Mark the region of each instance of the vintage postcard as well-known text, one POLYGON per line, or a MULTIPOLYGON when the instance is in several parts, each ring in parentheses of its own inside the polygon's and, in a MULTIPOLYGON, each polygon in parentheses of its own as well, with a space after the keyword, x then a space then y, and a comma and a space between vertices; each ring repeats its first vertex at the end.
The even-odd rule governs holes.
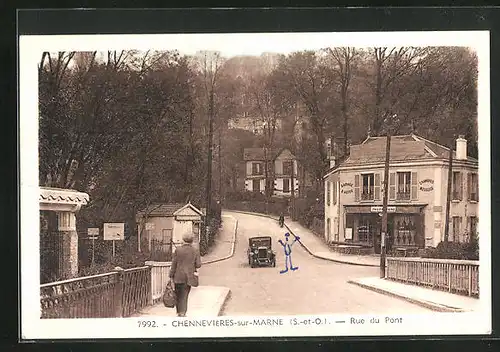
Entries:
POLYGON ((21 330, 23 339, 367 336, 487 334, 491 332, 489 32, 485 31, 435 32, 293 33, 21 36, 19 40, 21 221, 21 330))

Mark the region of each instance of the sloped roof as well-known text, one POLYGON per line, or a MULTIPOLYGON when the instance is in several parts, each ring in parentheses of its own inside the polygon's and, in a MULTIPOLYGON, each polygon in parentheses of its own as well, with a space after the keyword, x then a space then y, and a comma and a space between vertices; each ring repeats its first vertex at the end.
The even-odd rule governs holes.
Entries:
POLYGON ((190 202, 174 212, 173 215, 177 215, 179 213, 183 210, 187 208, 189 208, 195 212, 196 213, 202 216, 203 214, 201 210, 197 208, 193 205, 190 202))
POLYGON ((161 216, 173 216, 174 212, 175 212, 186 205, 183 203, 172 203, 168 204, 153 204, 138 212, 137 215, 140 216, 156 217, 161 216))
POLYGON ((60 203, 65 204, 86 205, 89 201, 89 194, 81 192, 75 190, 45 187, 40 187, 39 200, 40 203, 60 203))
POLYGON ((256 160, 265 160, 265 152, 264 154, 265 149, 263 148, 245 148, 243 154, 243 158, 245 161, 256 160))
POLYGON ((283 153, 283 151, 288 150, 289 150, 292 155, 293 155, 293 153, 290 148, 285 147, 273 152, 266 148, 245 148, 243 154, 243 160, 246 161, 265 161, 266 159, 266 155, 265 151, 267 150, 267 156, 268 160, 273 160, 283 153))
POLYGON ((163 217, 174 216, 174 213, 188 206, 191 206, 193 210, 202 215, 206 214, 205 208, 200 208, 200 209, 196 207, 190 203, 184 204, 186 203, 155 203, 138 212, 137 215, 139 217, 163 217))
MULTIPOLYGON (((391 141, 390 159, 394 161, 401 161, 421 159, 447 159, 449 156, 449 148, 423 138, 413 134, 409 135, 392 136, 391 141)), ((359 145, 354 145, 350 147, 350 154, 347 160, 342 164, 347 165, 365 163, 370 163, 385 162, 386 136, 382 137, 369 137, 359 145)), ((475 158, 468 157, 469 161, 477 162, 475 158)), ((453 157, 456 158, 456 153, 453 151, 453 157)))

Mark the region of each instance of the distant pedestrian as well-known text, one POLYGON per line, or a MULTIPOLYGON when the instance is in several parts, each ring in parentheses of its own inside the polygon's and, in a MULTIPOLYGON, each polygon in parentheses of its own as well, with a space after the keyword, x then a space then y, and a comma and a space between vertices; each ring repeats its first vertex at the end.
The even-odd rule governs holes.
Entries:
POLYGON ((201 257, 198 249, 193 246, 194 237, 192 233, 185 233, 182 238, 184 242, 182 246, 177 247, 173 255, 170 273, 170 277, 173 281, 175 285, 175 289, 177 300, 176 305, 177 315, 180 317, 185 317, 187 312, 189 294, 192 287, 197 287, 199 283, 197 269, 201 267, 201 257))
POLYGON ((283 213, 280 213, 279 220, 279 226, 282 227, 284 226, 284 217, 283 213))

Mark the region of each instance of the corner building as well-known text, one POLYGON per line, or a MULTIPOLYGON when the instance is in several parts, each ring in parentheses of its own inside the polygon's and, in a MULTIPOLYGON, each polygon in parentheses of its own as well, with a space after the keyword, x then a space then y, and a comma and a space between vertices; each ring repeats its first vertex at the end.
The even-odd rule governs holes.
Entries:
MULTIPOLYGON (((388 201, 388 224, 387 249, 411 247, 416 248, 434 247, 443 240, 445 227, 449 158, 450 149, 413 134, 391 137, 388 201)), ((358 244, 372 247, 375 253, 380 253, 381 237, 385 155, 386 151, 386 137, 369 137, 359 145, 351 146, 348 158, 335 166, 335 159, 331 159, 331 168, 324 177, 325 187, 325 240, 330 243, 358 244)), ((452 150, 453 156, 451 204, 450 210, 449 241, 464 242, 469 241, 471 235, 476 234, 478 219, 478 160, 467 156, 467 142, 462 136, 456 140, 456 151, 452 150)))

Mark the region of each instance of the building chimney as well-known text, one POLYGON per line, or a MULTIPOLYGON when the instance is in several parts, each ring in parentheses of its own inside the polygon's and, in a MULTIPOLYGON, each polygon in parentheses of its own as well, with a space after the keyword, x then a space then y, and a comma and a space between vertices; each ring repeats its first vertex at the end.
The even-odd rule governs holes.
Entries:
POLYGON ((329 164, 330 168, 333 168, 335 166, 336 162, 335 144, 335 138, 333 137, 326 139, 326 149, 327 159, 329 160, 329 164))
POLYGON ((336 160, 335 156, 331 155, 329 158, 330 166, 330 168, 332 168, 336 166, 336 160))
POLYGON ((456 159, 461 160, 466 160, 467 158, 467 141, 462 134, 456 140, 456 159))

